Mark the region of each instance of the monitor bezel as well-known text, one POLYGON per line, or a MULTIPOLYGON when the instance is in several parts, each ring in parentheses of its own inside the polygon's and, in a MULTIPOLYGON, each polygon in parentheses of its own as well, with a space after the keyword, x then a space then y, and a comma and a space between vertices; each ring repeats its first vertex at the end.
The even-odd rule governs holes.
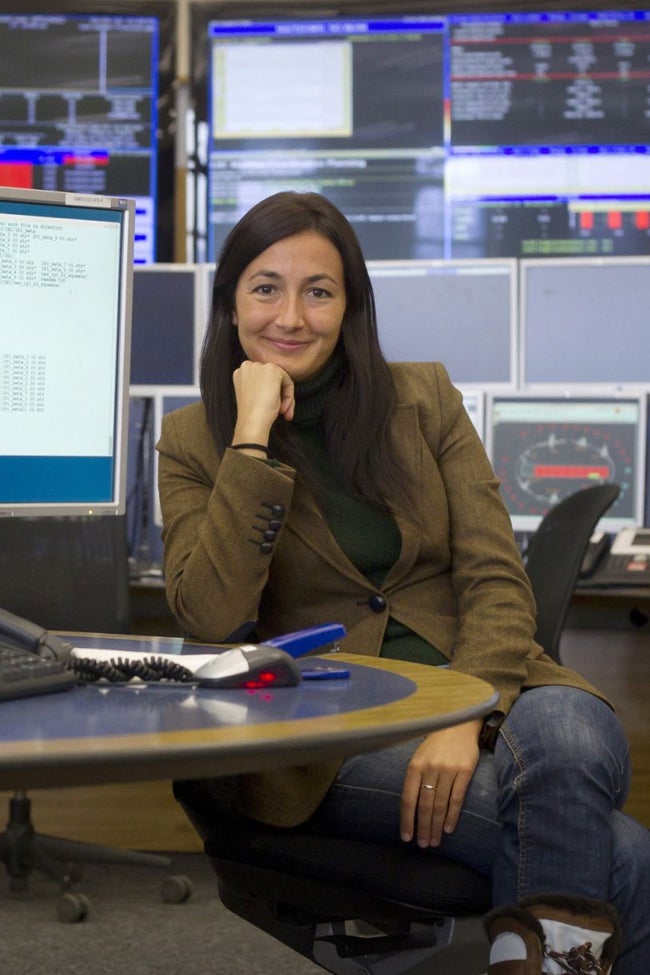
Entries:
MULTIPOLYGON (((532 392, 519 390, 514 392, 491 392, 486 395, 485 446, 490 463, 494 466, 494 404, 500 401, 530 403, 556 403, 603 402, 607 403, 626 402, 633 403, 638 406, 637 442, 636 446, 634 488, 635 492, 633 517, 618 517, 606 512, 598 523, 599 530, 614 534, 624 528, 645 523, 648 410, 648 393, 643 390, 627 390, 620 394, 598 390, 591 392, 576 386, 570 392, 532 392)), ((509 512, 514 533, 526 534, 536 531, 544 515, 517 515, 509 512)))
POLYGON ((52 204, 61 207, 79 207, 85 210, 95 208, 103 213, 108 208, 123 213, 121 232, 119 315, 120 326, 117 335, 114 428, 112 497, 110 501, 86 502, 33 501, 27 502, 0 502, 0 517, 51 517, 123 515, 126 510, 127 496, 127 466, 130 352, 135 208, 135 201, 128 198, 66 193, 60 191, 25 189, 0 186, 0 200, 37 203, 43 205, 52 204))

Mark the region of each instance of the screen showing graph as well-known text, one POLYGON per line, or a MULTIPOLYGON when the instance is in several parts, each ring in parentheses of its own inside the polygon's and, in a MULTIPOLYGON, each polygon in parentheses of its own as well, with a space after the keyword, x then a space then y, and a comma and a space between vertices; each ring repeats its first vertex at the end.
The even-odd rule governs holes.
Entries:
POLYGON ((172 259, 174 152, 171 128, 175 4, 165 0, 119 0, 89 3, 79 0, 0 0, 0 185, 132 198, 136 201, 135 263, 172 259))
POLYGON ((546 512, 559 501, 583 487, 604 482, 616 482, 622 490, 601 524, 602 530, 617 531, 622 527, 644 523, 646 428, 646 395, 614 397, 584 397, 577 394, 571 397, 495 396, 488 398, 487 425, 487 450, 496 473, 501 481, 501 492, 516 531, 535 530, 546 512))

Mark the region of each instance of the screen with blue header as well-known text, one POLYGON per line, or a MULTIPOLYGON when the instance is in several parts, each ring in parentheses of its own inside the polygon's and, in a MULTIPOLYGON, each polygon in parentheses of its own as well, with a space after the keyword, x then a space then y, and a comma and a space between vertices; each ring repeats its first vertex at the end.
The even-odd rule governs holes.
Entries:
POLYGON ((329 197, 352 221, 368 260, 650 254, 650 189, 647 178, 650 149, 650 10, 623 9, 529 10, 524 3, 505 3, 498 13, 462 10, 452 3, 442 14, 419 14, 401 3, 382 4, 383 15, 367 16, 368 5, 352 1, 339 11, 314 2, 299 20, 294 7, 247 5, 247 19, 241 19, 241 3, 204 1, 191 4, 193 85, 196 110, 196 260, 214 260, 227 231, 252 204, 280 189, 315 190, 329 197))
POLYGON ((133 200, 0 187, 0 307, 2 311, 2 347, 0 351, 0 515, 120 514, 125 509, 125 438, 133 263, 134 204, 133 200))

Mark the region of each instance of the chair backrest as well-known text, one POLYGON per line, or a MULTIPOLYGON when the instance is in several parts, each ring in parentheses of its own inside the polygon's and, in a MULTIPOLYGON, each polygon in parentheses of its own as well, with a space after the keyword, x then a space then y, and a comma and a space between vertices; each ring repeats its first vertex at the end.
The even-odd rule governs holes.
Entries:
POLYGON ((599 519, 615 500, 620 492, 619 484, 605 483, 582 489, 564 499, 548 511, 532 538, 525 555, 525 564, 537 604, 537 625, 536 640, 555 661, 560 661, 559 642, 571 599, 589 540, 599 519))
POLYGON ((0 519, 0 607, 50 630, 98 632, 130 632, 129 572, 126 516, 111 516, 89 517, 49 517, 0 519))

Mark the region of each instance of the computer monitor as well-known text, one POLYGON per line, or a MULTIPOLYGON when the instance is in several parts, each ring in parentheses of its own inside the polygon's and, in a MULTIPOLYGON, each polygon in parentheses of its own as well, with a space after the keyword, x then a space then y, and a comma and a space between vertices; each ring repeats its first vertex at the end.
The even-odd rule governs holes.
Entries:
POLYGON ((330 198, 353 221, 368 260, 650 254, 650 194, 647 177, 650 133, 647 93, 650 10, 582 3, 541 5, 507 0, 488 12, 479 3, 451 2, 446 5, 400 0, 330 2, 314 0, 308 4, 202 0, 190 4, 194 108, 198 127, 194 143, 197 260, 213 260, 228 229, 255 202, 279 189, 317 190, 330 198))
POLYGON ((632 4, 558 3, 548 5, 509 1, 496 12, 480 11, 480 3, 450 16, 446 95, 449 99, 450 129, 446 190, 452 256, 502 256, 529 257, 650 254, 650 196, 646 174, 650 141, 650 117, 647 112, 648 10, 631 10, 632 4))
POLYGON ((521 384, 527 387, 546 385, 573 386, 580 383, 616 387, 650 388, 650 338, 648 333, 647 310, 650 306, 650 257, 630 257, 617 258, 545 259, 520 261, 520 276, 521 384))
POLYGON ((0 516, 122 514, 125 508, 125 461, 135 208, 134 201, 121 198, 0 187, 0 206, 2 345, 0 352, 0 516))
POLYGON ((443 208, 445 103, 443 98, 444 18, 395 10, 387 17, 360 15, 351 6, 333 14, 332 8, 305 8, 297 15, 295 7, 247 9, 243 20, 241 4, 191 3, 193 92, 197 123, 197 260, 214 260, 229 229, 255 202, 281 189, 316 190, 328 196, 351 220, 368 259, 443 257, 443 208))
POLYGON ((133 284, 133 309, 130 380, 132 394, 147 395, 145 387, 169 385, 192 385, 198 382, 198 363, 207 312, 205 306, 205 285, 198 264, 153 264, 135 268, 133 284))
POLYGON ((165 0, 0 0, 0 185, 127 197, 136 200, 135 260, 139 264, 173 259, 174 146, 173 125, 177 3, 165 0))
POLYGON ((517 268, 514 260, 367 262, 375 296, 379 335, 383 351, 389 361, 442 361, 455 384, 478 384, 482 386, 515 386, 517 362, 517 268))
POLYGON ((487 432, 486 448, 501 484, 501 492, 511 517, 514 530, 523 532, 534 531, 547 511, 566 496, 595 483, 616 482, 621 489, 619 497, 600 522, 600 529, 615 532, 626 526, 643 524, 645 495, 646 395, 586 396, 576 393, 570 396, 488 395, 486 424, 487 432))

